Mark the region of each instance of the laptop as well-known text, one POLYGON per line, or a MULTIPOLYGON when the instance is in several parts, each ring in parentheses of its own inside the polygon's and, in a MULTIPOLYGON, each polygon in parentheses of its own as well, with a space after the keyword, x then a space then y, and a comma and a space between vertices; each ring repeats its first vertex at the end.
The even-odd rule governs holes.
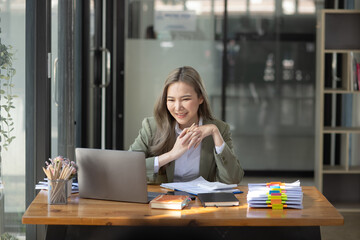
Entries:
POLYGON ((147 192, 146 168, 145 155, 143 152, 137 152, 113 150, 109 150, 82 148, 75 148, 76 159, 79 169, 78 174, 79 194, 81 198, 87 198, 128 202, 147 203, 161 193, 147 192))

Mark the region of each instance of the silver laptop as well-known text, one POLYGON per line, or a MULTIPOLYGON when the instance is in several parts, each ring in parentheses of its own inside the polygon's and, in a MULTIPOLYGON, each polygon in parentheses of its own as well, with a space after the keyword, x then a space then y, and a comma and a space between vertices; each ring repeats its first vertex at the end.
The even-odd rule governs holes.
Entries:
POLYGON ((76 156, 76 161, 79 168, 78 174, 79 194, 81 198, 88 198, 130 202, 147 203, 158 194, 152 193, 148 194, 147 189, 145 157, 144 153, 136 152, 113 150, 108 150, 81 148, 76 148, 75 152, 76 156))

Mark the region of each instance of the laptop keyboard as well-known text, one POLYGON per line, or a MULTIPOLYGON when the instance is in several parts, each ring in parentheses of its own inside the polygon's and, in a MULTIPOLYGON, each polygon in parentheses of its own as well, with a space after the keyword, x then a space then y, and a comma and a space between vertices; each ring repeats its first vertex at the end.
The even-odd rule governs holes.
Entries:
POLYGON ((160 195, 163 195, 165 193, 153 192, 148 192, 148 201, 150 201, 156 197, 160 195))

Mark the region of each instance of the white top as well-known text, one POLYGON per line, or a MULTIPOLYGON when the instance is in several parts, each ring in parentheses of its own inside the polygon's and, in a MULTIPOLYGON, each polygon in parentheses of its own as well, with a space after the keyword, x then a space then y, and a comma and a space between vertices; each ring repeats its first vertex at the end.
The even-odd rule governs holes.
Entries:
MULTIPOLYGON (((201 142, 197 148, 192 147, 188 150, 179 158, 175 160, 174 182, 184 182, 193 180, 199 177, 200 156, 201 152, 201 142)), ((155 157, 154 162, 154 173, 157 173, 159 170, 159 164, 158 157, 155 157)), ((220 154, 223 150, 225 146, 225 142, 219 147, 215 146, 217 154, 220 154)), ((182 131, 179 126, 177 122, 175 128, 177 138, 181 133, 182 131)), ((199 121, 199 127, 204 123, 201 117, 199 121)))

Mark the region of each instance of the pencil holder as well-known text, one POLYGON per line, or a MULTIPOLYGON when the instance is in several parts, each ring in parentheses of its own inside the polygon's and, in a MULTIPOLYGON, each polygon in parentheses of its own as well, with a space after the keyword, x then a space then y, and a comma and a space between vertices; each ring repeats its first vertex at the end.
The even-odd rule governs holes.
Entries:
POLYGON ((67 204, 67 200, 68 194, 67 195, 68 189, 68 180, 60 179, 56 180, 48 180, 48 204, 53 205, 57 204, 58 205, 63 204, 67 204))
POLYGON ((69 179, 68 181, 67 179, 67 197, 71 197, 70 196, 72 193, 72 187, 73 179, 69 179))

